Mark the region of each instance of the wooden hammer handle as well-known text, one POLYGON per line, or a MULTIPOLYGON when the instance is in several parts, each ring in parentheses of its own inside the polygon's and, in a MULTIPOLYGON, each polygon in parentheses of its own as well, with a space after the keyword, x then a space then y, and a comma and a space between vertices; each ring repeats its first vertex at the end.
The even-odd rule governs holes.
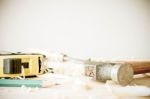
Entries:
POLYGON ((128 62, 124 62, 129 64, 133 67, 134 73, 135 74, 139 74, 146 73, 150 73, 150 61, 126 61, 128 62))

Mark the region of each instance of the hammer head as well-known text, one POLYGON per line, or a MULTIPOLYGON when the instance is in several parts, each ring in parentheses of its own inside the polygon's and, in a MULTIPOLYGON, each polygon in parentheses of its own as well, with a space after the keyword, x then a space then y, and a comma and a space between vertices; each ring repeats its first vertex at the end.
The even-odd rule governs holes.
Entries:
POLYGON ((120 63, 101 63, 99 64, 93 65, 89 65, 85 67, 85 75, 93 77, 94 79, 95 80, 104 82, 108 80, 112 80, 117 83, 122 85, 126 85, 130 83, 132 81, 133 77, 133 71, 132 67, 128 64, 120 63))

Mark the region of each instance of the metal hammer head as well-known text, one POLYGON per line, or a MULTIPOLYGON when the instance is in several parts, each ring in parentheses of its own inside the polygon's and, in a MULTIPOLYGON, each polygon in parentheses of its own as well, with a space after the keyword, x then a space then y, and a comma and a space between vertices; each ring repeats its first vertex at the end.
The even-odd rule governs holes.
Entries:
POLYGON ((108 80, 111 80, 117 83, 122 85, 126 85, 130 83, 132 81, 133 77, 133 71, 132 67, 128 64, 120 63, 100 63, 102 64, 98 64, 93 66, 86 66, 86 70, 85 71, 86 75, 91 76, 96 80, 98 81, 102 81, 104 82, 108 80), (89 69, 90 71, 90 72, 88 71, 89 69))

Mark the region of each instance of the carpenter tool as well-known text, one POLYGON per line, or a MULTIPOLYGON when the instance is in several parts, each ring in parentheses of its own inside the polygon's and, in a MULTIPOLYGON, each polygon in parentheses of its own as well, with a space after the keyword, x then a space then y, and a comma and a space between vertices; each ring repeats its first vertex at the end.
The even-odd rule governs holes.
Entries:
POLYGON ((9 78, 9 77, 11 78, 21 76, 34 76, 39 75, 41 70, 43 61, 44 59, 44 55, 36 53, 23 53, 17 52, 19 53, 0 53, 0 77, 3 78, 9 78))

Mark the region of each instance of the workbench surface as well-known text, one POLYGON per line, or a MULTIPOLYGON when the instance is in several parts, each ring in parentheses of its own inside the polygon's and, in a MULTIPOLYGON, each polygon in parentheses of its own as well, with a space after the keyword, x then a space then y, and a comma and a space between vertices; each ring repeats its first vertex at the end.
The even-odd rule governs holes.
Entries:
MULTIPOLYGON (((130 85, 131 86, 125 86, 125 87, 115 84, 111 81, 107 81, 106 83, 98 82, 93 81, 90 77, 86 77, 82 76, 78 77, 74 77, 57 74, 46 74, 41 76, 32 79, 47 79, 52 83, 58 83, 55 85, 53 85, 47 88, 28 88, 24 86, 20 87, 1 87, 0 90, 0 99, 150 99, 150 96, 144 97, 135 96, 135 92, 128 92, 127 89, 129 90, 131 89, 132 90, 138 85, 144 85, 149 87, 145 87, 143 88, 148 88, 150 91, 150 78, 148 77, 137 78, 132 81, 130 85)), ((140 91, 145 90, 143 89, 141 90, 134 90, 136 91, 140 91)), ((145 95, 147 94, 149 93, 145 93, 145 95)))

